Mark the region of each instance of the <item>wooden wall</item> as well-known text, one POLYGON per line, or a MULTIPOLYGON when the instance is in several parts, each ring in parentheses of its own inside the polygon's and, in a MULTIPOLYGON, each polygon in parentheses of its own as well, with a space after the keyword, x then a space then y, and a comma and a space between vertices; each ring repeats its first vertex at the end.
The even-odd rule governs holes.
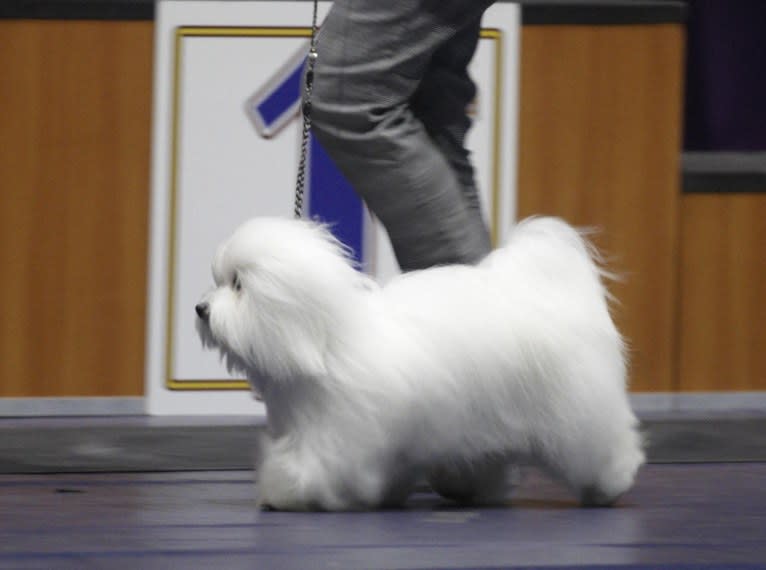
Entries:
MULTIPOLYGON (((631 342, 633 355, 632 388, 638 391, 766 389, 766 318, 762 296, 766 286, 764 268, 766 196, 681 196, 679 170, 683 30, 678 24, 647 26, 525 26, 522 35, 519 183, 519 214, 558 214, 578 224, 601 226, 598 242, 612 257, 613 267, 625 273, 625 281, 614 285, 618 320, 631 342)), ((0 396, 130 396, 143 394, 153 27, 151 22, 73 22, 0 20, 0 105, 4 113, 0 126, 0 297, 4 304, 0 321, 0 396)))
POLYGON ((519 215, 556 214, 577 224, 602 228, 597 242, 610 258, 613 269, 623 273, 625 280, 611 287, 621 302, 615 315, 632 348, 631 388, 637 391, 669 391, 676 388, 676 317, 680 167, 683 35, 680 25, 651 26, 524 26, 522 34, 519 163, 519 215))
POLYGON ((685 391, 708 390, 740 390, 747 391, 766 390, 766 187, 763 193, 743 194, 688 194, 682 198, 681 243, 681 283, 679 304, 680 336, 680 362, 679 389, 685 391))
POLYGON ((118 396, 142 394, 146 281, 148 195, 152 67, 152 24, 148 22, 77 22, 0 20, 0 110, 0 185, 0 298, 3 304, 0 322, 0 396, 118 396))

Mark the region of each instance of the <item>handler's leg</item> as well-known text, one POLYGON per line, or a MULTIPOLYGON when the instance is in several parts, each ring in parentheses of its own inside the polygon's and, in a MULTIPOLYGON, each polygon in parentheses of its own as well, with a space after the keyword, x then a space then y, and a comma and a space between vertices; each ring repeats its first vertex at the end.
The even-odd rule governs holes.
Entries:
MULTIPOLYGON (((476 49, 479 39, 481 20, 481 15, 467 25, 434 53, 429 67, 410 103, 416 116, 422 121, 430 137, 448 160, 459 181, 468 213, 472 218, 472 226, 484 226, 479 195, 469 151, 465 147, 465 139, 472 122, 466 110, 476 98, 477 89, 468 72, 468 66, 476 49)), ((488 240, 485 247, 490 248, 488 240)))
POLYGON ((425 98, 415 95, 428 71, 435 53, 469 25, 474 25, 491 0, 336 0, 320 31, 312 104, 312 118, 315 134, 341 170, 387 229, 402 270, 410 270, 439 264, 476 262, 490 250, 487 230, 470 197, 464 191, 459 174, 413 110, 413 98, 417 99, 418 113, 426 104, 425 98))

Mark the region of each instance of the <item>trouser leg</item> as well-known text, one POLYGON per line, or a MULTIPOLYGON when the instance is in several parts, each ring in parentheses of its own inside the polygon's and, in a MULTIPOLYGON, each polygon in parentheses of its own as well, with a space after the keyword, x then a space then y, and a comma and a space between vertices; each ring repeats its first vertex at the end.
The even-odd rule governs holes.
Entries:
MULTIPOLYGON (((416 117, 422 121, 429 135, 448 161, 456 175, 462 191, 464 203, 474 227, 486 226, 482 215, 480 197, 469 152, 465 146, 465 140, 472 121, 466 110, 476 97, 477 89, 468 72, 468 66, 475 52, 479 39, 481 20, 479 15, 434 53, 429 66, 411 102, 416 117)), ((482 232, 486 240, 485 247, 490 250, 489 237, 486 232, 482 232)))
POLYGON ((428 94, 431 76, 441 60, 459 60, 458 52, 468 65, 476 42, 452 42, 477 22, 490 0, 336 0, 320 31, 312 103, 312 118, 315 134, 346 177, 385 226, 403 271, 441 264, 476 262, 489 251, 488 233, 475 204, 475 187, 467 155, 458 156, 468 126, 437 110, 444 93, 428 94), (427 103, 435 97, 433 109, 427 103), (441 130, 438 124, 451 125, 441 130))

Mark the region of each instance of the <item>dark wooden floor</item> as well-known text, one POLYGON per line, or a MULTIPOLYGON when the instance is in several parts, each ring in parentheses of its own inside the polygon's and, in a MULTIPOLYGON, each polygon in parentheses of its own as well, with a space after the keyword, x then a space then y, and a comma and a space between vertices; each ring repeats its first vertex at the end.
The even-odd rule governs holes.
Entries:
POLYGON ((593 567, 626 568, 766 568, 766 463, 650 464, 641 471, 637 486, 612 509, 578 509, 567 492, 535 471, 528 472, 507 509, 459 509, 427 493, 413 496, 407 510, 353 514, 299 514, 255 512, 252 474, 247 471, 220 471, 131 474, 0 475, 0 568, 61 570, 98 568, 121 569, 262 569, 473 568, 593 567))

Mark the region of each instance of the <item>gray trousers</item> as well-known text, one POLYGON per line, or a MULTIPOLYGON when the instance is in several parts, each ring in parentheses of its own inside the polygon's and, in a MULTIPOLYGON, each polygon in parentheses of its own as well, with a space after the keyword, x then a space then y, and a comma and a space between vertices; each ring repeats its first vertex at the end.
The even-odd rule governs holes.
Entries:
POLYGON ((314 133, 344 175, 387 230, 401 268, 405 271, 437 265, 477 262, 491 250, 487 228, 481 214, 474 173, 464 141, 471 122, 465 111, 477 91, 466 70, 477 46, 481 16, 493 0, 336 0, 322 27, 318 39, 311 112, 314 133))

